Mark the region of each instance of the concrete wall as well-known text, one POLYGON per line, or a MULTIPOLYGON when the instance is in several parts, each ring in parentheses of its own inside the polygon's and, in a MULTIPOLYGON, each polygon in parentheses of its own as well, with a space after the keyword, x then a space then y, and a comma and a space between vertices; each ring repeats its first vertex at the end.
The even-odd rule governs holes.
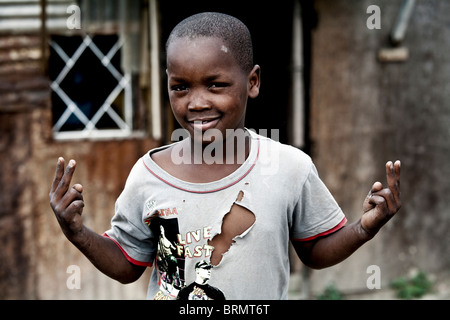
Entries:
POLYGON ((313 30, 312 41, 311 123, 312 155, 322 177, 351 221, 360 218, 363 200, 373 183, 378 180, 385 182, 384 162, 399 159, 403 162, 401 180, 403 208, 373 240, 340 265, 312 273, 313 288, 317 291, 330 283, 343 290, 365 290, 368 265, 380 266, 383 289, 394 278, 405 274, 412 268, 418 268, 430 273, 440 273, 450 268, 450 200, 448 196, 450 187, 450 54, 450 1, 417 0, 404 41, 401 45, 409 49, 409 58, 403 63, 381 63, 376 56, 381 48, 390 48, 389 35, 403 1, 357 0, 315 0, 318 19, 317 27, 313 30), (370 15, 366 13, 368 5, 378 5, 381 10, 381 29, 368 29, 365 24, 370 15))

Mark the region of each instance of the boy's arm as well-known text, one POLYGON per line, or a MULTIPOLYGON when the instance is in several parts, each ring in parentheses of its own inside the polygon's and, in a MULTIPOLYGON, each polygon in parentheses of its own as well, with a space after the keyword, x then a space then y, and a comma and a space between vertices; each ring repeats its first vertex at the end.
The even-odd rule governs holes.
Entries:
POLYGON ((303 262, 308 266, 312 268, 319 269, 331 266, 344 260, 366 242, 373 238, 385 223, 390 220, 401 207, 400 190, 400 160, 393 163, 390 160, 386 165, 386 172, 388 187, 384 188, 380 182, 375 183, 363 203, 363 216, 358 221, 344 227, 330 235, 309 241, 292 241, 293 245, 297 253, 303 262))
POLYGON ((51 188, 49 196, 51 206, 63 232, 69 241, 73 243, 94 265, 99 270, 110 277, 123 283, 129 283, 138 279, 146 268, 144 267, 135 265, 129 262, 123 254, 120 249, 111 239, 101 236, 83 225, 81 216, 84 207, 84 203, 82 193, 83 189, 80 184, 76 184, 71 188, 69 188, 76 164, 74 160, 70 161, 66 169, 64 171, 64 158, 59 158, 57 163, 55 175, 51 188))

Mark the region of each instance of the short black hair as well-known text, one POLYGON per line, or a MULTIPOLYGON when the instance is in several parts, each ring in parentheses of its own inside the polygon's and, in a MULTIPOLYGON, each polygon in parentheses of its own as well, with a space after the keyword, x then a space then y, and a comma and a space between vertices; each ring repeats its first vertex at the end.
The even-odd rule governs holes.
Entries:
POLYGON ((198 262, 195 265, 195 269, 201 268, 202 269, 209 270, 207 269, 212 269, 213 267, 214 266, 210 264, 210 263, 205 260, 202 260, 198 262))
POLYGON ((170 34, 166 43, 166 53, 169 46, 175 39, 182 38, 214 37, 222 39, 230 49, 240 67, 246 72, 250 72, 253 67, 253 47, 250 32, 245 24, 237 18, 226 14, 215 12, 205 12, 193 15, 183 20, 177 24, 170 34))

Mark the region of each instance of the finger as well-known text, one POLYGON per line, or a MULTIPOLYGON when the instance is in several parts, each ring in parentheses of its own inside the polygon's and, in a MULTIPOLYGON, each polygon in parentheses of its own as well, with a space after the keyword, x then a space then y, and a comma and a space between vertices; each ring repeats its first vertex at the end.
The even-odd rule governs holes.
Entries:
POLYGON ((371 191, 370 189, 369 195, 377 192, 383 189, 383 187, 382 183, 377 181, 378 182, 375 182, 372 186, 371 191))
POLYGON ((76 186, 82 186, 80 185, 75 185, 67 191, 62 198, 59 205, 59 209, 63 211, 70 207, 74 201, 75 202, 79 201, 83 202, 83 195, 77 190, 76 186))
POLYGON ((82 212, 85 205, 83 201, 79 200, 72 202, 68 208, 67 209, 68 212, 73 213, 65 217, 65 221, 68 227, 70 228, 71 232, 75 233, 79 231, 82 227, 82 212))
MULTIPOLYGON (((77 214, 81 216, 83 209, 85 205, 83 200, 77 200, 75 201, 74 201, 69 205, 68 210, 72 212, 76 212, 77 214)), ((71 217, 74 218, 78 218, 75 216, 71 217)))
POLYGON ((397 182, 398 187, 400 190, 400 176, 401 166, 401 162, 402 161, 398 160, 394 163, 394 170, 397 182))
MULTIPOLYGON (((76 163, 74 160, 70 160, 60 180, 58 185, 57 185, 55 190, 50 196, 50 202, 55 203, 62 199, 69 189, 70 181, 72 180, 73 172, 75 171, 75 167, 76 163)), ((63 167, 61 167, 61 170, 63 170, 63 167)))
POLYGON ((373 194, 383 189, 383 185, 379 182, 375 182, 372 186, 365 199, 363 203, 363 211, 366 212, 374 208, 375 205, 371 203, 370 204, 370 199, 373 194))
POLYGON ((64 163, 65 161, 63 157, 59 157, 57 161, 56 169, 55 172, 54 179, 52 183, 50 191, 51 193, 55 192, 56 189, 59 184, 61 179, 63 175, 64 167, 64 163))
POLYGON ((65 234, 68 231, 75 233, 79 231, 82 227, 82 217, 81 219, 83 209, 85 205, 83 200, 76 200, 70 203, 70 204, 64 211, 61 215, 57 215, 57 218, 65 234))
POLYGON ((390 190, 391 189, 386 188, 382 190, 381 190, 376 193, 372 195, 372 197, 376 196, 377 198, 375 199, 382 200, 377 197, 381 197, 385 200, 386 208, 389 210, 385 212, 385 213, 390 215, 395 213, 398 211, 399 207, 397 202, 394 197, 394 196, 390 190))
POLYGON ((393 164, 391 160, 386 163, 386 174, 388 185, 389 190, 391 191, 396 201, 399 201, 400 193, 399 186, 398 181, 399 183, 399 168, 395 169, 394 162, 393 164))
POLYGON ((75 172, 76 163, 74 160, 70 160, 58 185, 56 188, 55 193, 57 197, 61 198, 69 189, 71 180, 73 176, 74 170, 75 172))
POLYGON ((396 179, 394 171, 394 167, 392 161, 388 161, 385 165, 387 182, 390 190, 394 190, 395 187, 396 189, 396 179))
POLYGON ((366 200, 364 201, 368 201, 368 200, 372 194, 373 194, 381 190, 382 190, 383 187, 381 183, 379 182, 375 182, 372 186, 368 193, 366 197, 366 200))
POLYGON ((380 195, 376 194, 372 194, 368 202, 381 210, 381 212, 388 212, 388 208, 387 203, 384 197, 380 195))
POLYGON ((75 184, 73 187, 74 189, 80 193, 84 192, 83 191, 83 188, 81 184, 75 184))

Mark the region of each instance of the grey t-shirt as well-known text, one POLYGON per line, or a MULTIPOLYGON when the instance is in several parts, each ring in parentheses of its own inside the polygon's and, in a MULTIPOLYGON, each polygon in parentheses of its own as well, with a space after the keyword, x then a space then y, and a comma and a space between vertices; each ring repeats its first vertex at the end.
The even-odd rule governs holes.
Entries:
MULTIPOLYGON (((208 266, 203 273, 208 275, 204 279, 205 287, 212 287, 210 291, 219 290, 226 299, 287 299, 289 273, 288 240, 308 240, 336 230, 345 224, 346 219, 342 211, 320 178, 309 156, 295 148, 256 134, 250 130, 252 139, 249 156, 237 170, 223 179, 208 183, 191 183, 175 178, 159 167, 149 155, 168 146, 157 148, 144 155, 135 165, 130 173, 123 191, 116 202, 116 211, 111 223, 111 229, 104 233, 116 242, 130 262, 140 265, 155 266, 149 285, 147 299, 175 299, 181 289, 195 282, 203 267, 208 265, 213 248, 208 242, 220 232, 223 219, 235 203, 249 210, 255 217, 255 223, 239 236, 235 237, 234 241, 217 266, 208 266), (243 195, 241 200, 236 200, 239 193, 243 195)), ((196 286, 194 296, 199 299, 213 298, 205 293, 201 286, 196 286)))

